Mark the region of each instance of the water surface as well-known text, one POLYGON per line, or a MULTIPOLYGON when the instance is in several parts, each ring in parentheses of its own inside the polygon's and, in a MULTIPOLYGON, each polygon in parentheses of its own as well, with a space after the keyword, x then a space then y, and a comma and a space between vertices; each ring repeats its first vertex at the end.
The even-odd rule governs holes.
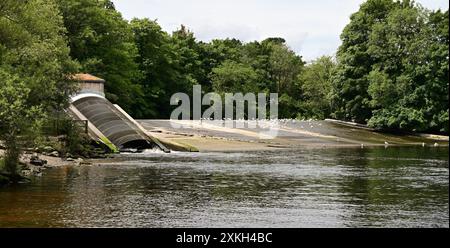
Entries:
POLYGON ((382 147, 378 148, 342 148, 308 149, 231 153, 154 153, 122 155, 119 161, 92 166, 75 166, 49 169, 41 178, 35 178, 31 184, 0 188, 0 227, 229 227, 449 227, 449 210, 448 206, 449 188, 449 148, 419 147, 382 147))

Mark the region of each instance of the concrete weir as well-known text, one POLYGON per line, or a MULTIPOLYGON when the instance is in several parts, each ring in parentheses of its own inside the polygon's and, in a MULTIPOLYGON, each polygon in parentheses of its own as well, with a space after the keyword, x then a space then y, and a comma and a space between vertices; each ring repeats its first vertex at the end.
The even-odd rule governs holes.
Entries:
POLYGON ((74 119, 87 121, 88 125, 88 134, 92 139, 105 145, 115 152, 122 151, 141 151, 145 149, 158 148, 166 152, 171 152, 159 140, 149 134, 130 116, 119 106, 113 104, 108 100, 104 96, 103 88, 104 80, 88 74, 76 74, 74 78, 80 82, 80 91, 72 97, 70 107, 66 110, 74 119))

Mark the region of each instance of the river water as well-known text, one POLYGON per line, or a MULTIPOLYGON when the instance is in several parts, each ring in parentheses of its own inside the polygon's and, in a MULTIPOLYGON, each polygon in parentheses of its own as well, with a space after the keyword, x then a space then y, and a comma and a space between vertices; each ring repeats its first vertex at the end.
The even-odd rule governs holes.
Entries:
POLYGON ((421 147, 380 147, 375 148, 334 148, 222 153, 174 153, 168 154, 149 152, 142 154, 122 154, 116 161, 93 166, 75 166, 49 169, 40 177, 33 179, 32 184, 0 188, 0 227, 236 227, 449 227, 449 148, 421 147))

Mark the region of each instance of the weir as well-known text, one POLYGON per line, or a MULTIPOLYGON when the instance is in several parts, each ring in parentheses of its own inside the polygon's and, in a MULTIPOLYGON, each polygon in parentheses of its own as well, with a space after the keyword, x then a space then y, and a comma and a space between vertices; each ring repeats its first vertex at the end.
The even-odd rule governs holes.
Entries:
POLYGON ((92 139, 105 145, 112 151, 139 151, 156 147, 166 152, 171 152, 159 140, 149 134, 130 116, 121 108, 117 105, 112 104, 104 95, 104 80, 89 74, 75 74, 75 79, 79 81, 80 89, 71 99, 71 103, 67 111, 75 119, 80 120, 84 120, 88 122, 88 134, 92 139))

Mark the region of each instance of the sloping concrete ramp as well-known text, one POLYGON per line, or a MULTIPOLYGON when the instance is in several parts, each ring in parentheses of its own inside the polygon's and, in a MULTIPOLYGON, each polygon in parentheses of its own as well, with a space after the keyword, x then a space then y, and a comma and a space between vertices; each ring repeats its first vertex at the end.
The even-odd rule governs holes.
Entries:
POLYGON ((92 95, 81 97, 75 97, 68 111, 77 119, 89 121, 88 130, 89 128, 89 135, 109 146, 111 146, 111 142, 119 151, 129 151, 134 149, 141 150, 157 147, 166 152, 171 152, 155 138, 148 134, 143 128, 136 124, 136 122, 118 106, 114 105, 105 98, 101 96, 92 95))

